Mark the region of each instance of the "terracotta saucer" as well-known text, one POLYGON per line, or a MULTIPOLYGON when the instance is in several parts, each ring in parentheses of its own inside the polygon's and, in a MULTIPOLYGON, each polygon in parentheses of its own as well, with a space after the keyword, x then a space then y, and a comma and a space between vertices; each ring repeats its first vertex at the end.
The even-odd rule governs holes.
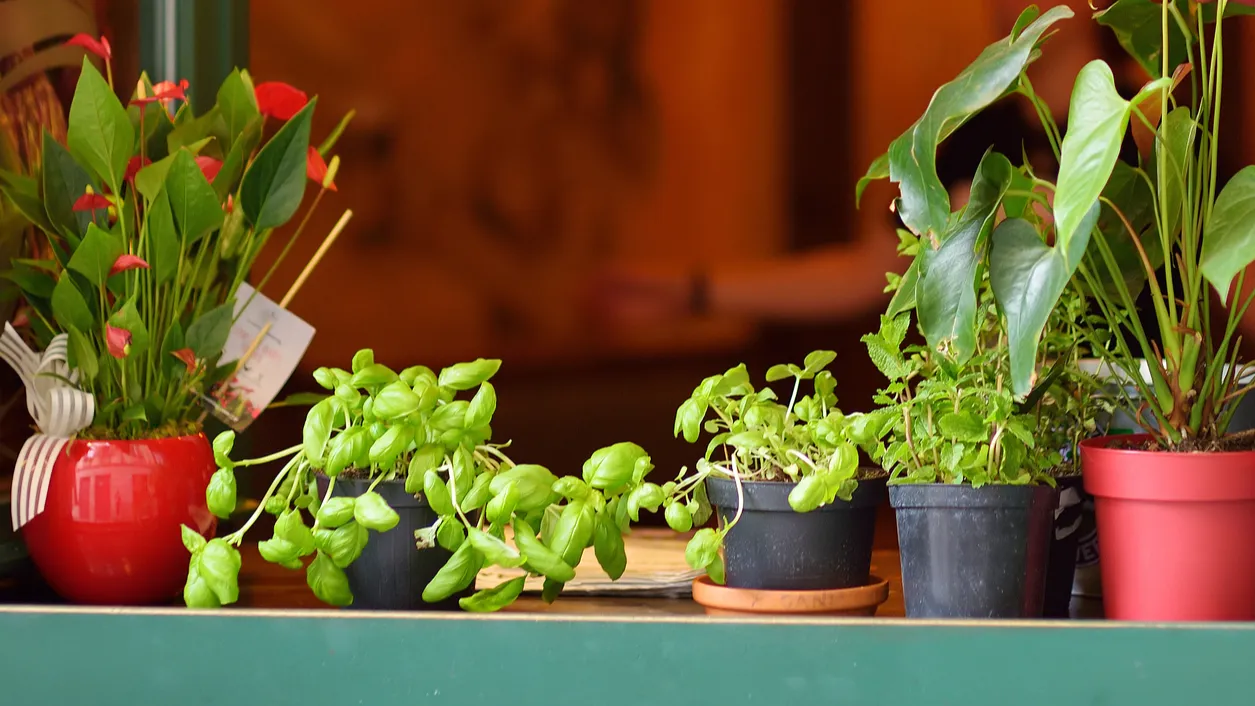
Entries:
POLYGON ((828 616, 873 616, 880 605, 888 599, 888 581, 872 575, 867 585, 841 589, 815 590, 767 590, 734 588, 715 584, 705 575, 693 581, 693 599, 705 608, 707 615, 761 615, 766 614, 828 616))

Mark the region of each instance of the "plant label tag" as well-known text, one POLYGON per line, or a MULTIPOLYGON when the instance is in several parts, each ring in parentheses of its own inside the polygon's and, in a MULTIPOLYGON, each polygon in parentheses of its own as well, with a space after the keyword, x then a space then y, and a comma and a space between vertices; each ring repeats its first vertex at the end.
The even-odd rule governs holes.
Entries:
POLYGON ((312 326, 244 283, 240 285, 236 296, 235 315, 236 321, 231 330, 219 365, 236 365, 244 355, 248 356, 234 376, 214 388, 212 398, 204 400, 217 418, 237 432, 243 431, 278 395, 292 375, 312 340, 315 331, 312 326))

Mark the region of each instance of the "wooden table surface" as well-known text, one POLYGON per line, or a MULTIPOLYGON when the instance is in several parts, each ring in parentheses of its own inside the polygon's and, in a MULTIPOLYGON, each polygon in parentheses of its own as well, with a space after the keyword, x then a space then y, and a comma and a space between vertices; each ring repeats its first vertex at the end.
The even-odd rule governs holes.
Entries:
MULTIPOLYGON (((323 609, 327 607, 315 598, 305 582, 305 572, 285 569, 265 561, 259 555, 255 544, 248 543, 241 548, 243 562, 240 579, 240 607, 275 609, 323 609)), ((555 614, 668 616, 699 614, 704 610, 690 599, 633 597, 583 596, 568 591, 552 604, 546 604, 539 597, 525 594, 506 610, 513 612, 541 612, 555 614)), ((899 558, 896 550, 882 549, 873 551, 872 574, 887 579, 890 585, 889 597, 876 614, 883 617, 902 617, 904 613, 899 558)), ((626 539, 630 542, 632 536, 647 536, 651 533, 662 533, 668 530, 639 529, 626 539)))

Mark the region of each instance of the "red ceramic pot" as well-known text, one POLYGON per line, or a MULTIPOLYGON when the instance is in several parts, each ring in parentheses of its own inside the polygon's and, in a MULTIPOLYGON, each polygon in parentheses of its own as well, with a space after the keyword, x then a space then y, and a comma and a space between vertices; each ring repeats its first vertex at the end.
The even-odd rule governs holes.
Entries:
POLYGON ((1181 621, 1255 620, 1255 452, 1176 453, 1108 448, 1111 443, 1149 440, 1148 435, 1101 437, 1083 442, 1080 449, 1085 488, 1095 500, 1105 616, 1114 620, 1181 621))
POLYGON ((58 458, 52 473, 44 512, 32 519, 21 529, 30 554, 46 581, 62 597, 78 604, 139 605, 167 602, 179 595, 185 581, 189 556, 182 543, 180 525, 185 524, 209 538, 216 529, 216 519, 207 509, 205 491, 216 466, 210 444, 203 433, 176 438, 132 441, 73 441, 58 458))

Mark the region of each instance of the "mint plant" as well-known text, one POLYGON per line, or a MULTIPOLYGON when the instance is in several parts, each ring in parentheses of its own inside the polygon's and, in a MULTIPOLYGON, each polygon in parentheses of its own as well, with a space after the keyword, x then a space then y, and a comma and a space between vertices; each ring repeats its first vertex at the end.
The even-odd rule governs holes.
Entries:
POLYGON ((786 405, 781 403, 771 388, 754 389, 744 364, 705 379, 677 411, 673 433, 697 444, 703 430, 712 435, 693 472, 683 467, 676 479, 662 486, 659 495, 669 527, 682 533, 706 521, 711 513, 705 491, 706 478, 727 478, 736 483, 740 502, 734 517, 718 529, 704 528, 697 531, 686 548, 686 562, 695 569, 704 570, 718 583, 723 583, 723 564, 719 552, 724 538, 739 520, 743 507, 741 483, 748 481, 771 481, 796 484, 789 494, 789 504, 796 512, 808 512, 840 499, 849 500, 857 485, 858 451, 848 436, 848 419, 837 406, 836 380, 826 368, 836 359, 833 351, 814 351, 801 364, 773 365, 766 373, 767 383, 792 379, 792 389, 786 405), (798 396, 807 380, 813 388, 811 394, 798 396))
POLYGON ((453 365, 437 373, 422 365, 396 372, 377 362, 368 348, 355 354, 351 371, 323 367, 314 372, 315 381, 332 393, 313 405, 306 416, 301 443, 266 457, 236 462, 230 458, 235 433, 223 432, 212 444, 219 467, 206 492, 209 509, 225 519, 237 504, 234 468, 287 459, 254 512, 237 532, 207 542, 188 528, 182 532, 191 557, 184 597, 188 607, 216 607, 238 600, 239 545, 264 511, 277 517, 273 536, 257 545, 264 560, 295 570, 305 569, 308 586, 321 601, 337 607, 352 604, 353 597, 343 570, 359 557, 373 532, 390 532, 400 519, 375 488, 390 479, 404 480, 406 492, 423 496, 440 518, 415 534, 416 550, 440 546, 453 554, 422 592, 423 600, 436 603, 468 588, 485 565, 524 569, 525 574, 458 600, 467 611, 486 612, 505 608, 521 593, 527 575, 545 576, 543 598, 552 602, 573 577, 587 547, 593 547, 599 564, 612 579, 620 578, 627 564, 622 536, 642 505, 657 508, 661 490, 642 481, 653 467, 646 451, 626 441, 598 450, 584 463, 582 477, 557 477, 541 465, 516 463, 505 454, 509 445, 491 442, 491 422, 498 401, 491 381, 501 361, 481 359, 453 365), (368 492, 356 497, 335 496, 336 480, 348 476, 372 479, 368 492), (319 493, 317 478, 327 478, 327 490, 319 493))

